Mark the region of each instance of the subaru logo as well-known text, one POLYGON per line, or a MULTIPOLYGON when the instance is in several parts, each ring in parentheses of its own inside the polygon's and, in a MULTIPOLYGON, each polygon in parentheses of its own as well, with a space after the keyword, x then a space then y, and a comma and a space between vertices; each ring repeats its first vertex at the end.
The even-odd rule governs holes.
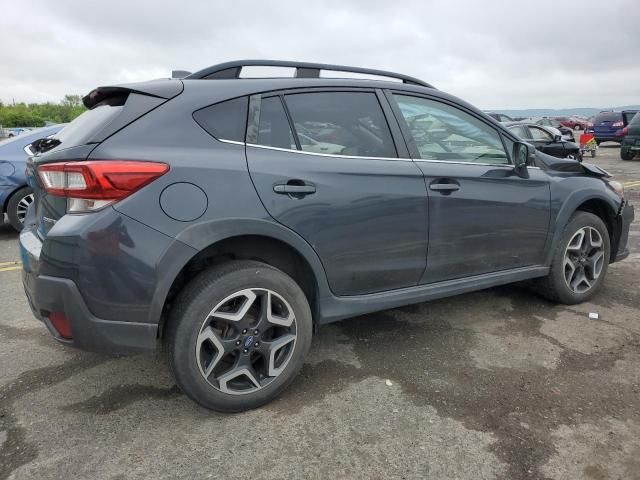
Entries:
POLYGON ((254 337, 250 335, 251 336, 246 337, 244 341, 244 347, 247 348, 251 347, 254 341, 254 337))

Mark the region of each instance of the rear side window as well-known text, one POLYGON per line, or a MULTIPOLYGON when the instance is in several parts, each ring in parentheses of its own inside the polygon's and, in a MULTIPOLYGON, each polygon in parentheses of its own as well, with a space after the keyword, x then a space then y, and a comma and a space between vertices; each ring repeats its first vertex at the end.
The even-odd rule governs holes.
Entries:
POLYGON ((622 114, 619 112, 603 112, 595 116, 593 124, 597 124, 605 122, 615 122, 622 121, 622 114))
POLYGON ((635 115, 630 122, 630 126, 631 125, 637 126, 640 125, 640 113, 636 113, 635 115))
POLYGON ((293 137, 288 119, 283 106, 281 98, 276 96, 262 99, 260 106, 260 112, 257 141, 257 144, 261 145, 287 149, 296 149, 296 145, 293 137))
POLYGON ((396 158, 397 154, 391 134, 381 107, 374 93, 364 92, 317 92, 285 95, 285 100, 294 125, 301 149, 307 152, 353 156, 396 158))
POLYGON ((211 135, 219 140, 226 140, 244 142, 246 129, 248 106, 248 97, 241 97, 209 106, 194 112, 193 117, 198 124, 211 135))

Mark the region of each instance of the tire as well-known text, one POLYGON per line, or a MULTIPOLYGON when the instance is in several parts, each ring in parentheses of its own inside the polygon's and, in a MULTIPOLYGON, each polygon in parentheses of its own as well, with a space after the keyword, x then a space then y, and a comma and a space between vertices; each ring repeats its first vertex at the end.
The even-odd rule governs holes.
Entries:
POLYGON ((303 365, 304 358, 310 347, 312 335, 312 315, 306 296, 293 279, 281 271, 264 263, 253 261, 231 261, 202 272, 180 293, 169 317, 165 339, 169 365, 178 386, 189 398, 206 408, 221 412, 238 412, 253 409, 272 401, 290 385, 303 365))
POLYGON ((29 187, 23 187, 16 191, 10 198, 8 203, 6 212, 11 226, 18 232, 22 230, 27 207, 33 202, 33 190, 29 187))
POLYGON ((621 149, 620 152, 620 156, 622 160, 627 161, 632 160, 634 155, 633 154, 632 152, 624 149, 621 149))
POLYGON ((575 125, 574 128, 575 132, 576 131, 582 130, 581 129, 580 125, 575 125))
POLYGON ((559 303, 571 305, 587 301, 595 295, 602 285, 607 272, 610 256, 610 240, 609 233, 603 221, 597 216, 588 212, 576 211, 566 225, 553 257, 550 271, 547 277, 537 280, 536 285, 539 292, 548 299, 559 303), (583 240, 594 242, 600 236, 602 258, 593 265, 590 261, 583 263, 573 255, 590 257, 596 257, 595 248, 585 254, 576 252, 575 248, 581 231, 589 232, 584 235, 583 240), (572 256, 570 265, 565 265, 565 254, 572 256), (578 281, 580 277, 580 268, 582 268, 586 283, 578 281), (567 277, 571 273, 571 284, 577 284, 575 289, 570 286, 567 277), (571 265, 579 269, 572 273, 571 265), (587 289, 587 282, 590 286, 587 289), (592 238, 587 238, 588 234, 592 238))

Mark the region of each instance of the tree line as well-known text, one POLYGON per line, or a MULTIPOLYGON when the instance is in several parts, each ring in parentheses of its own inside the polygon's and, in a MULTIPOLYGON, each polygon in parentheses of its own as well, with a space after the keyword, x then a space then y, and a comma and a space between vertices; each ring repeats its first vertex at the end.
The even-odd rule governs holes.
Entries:
POLYGON ((86 110, 82 102, 82 97, 79 95, 65 95, 63 99, 60 103, 18 103, 10 105, 6 105, 0 102, 0 126, 4 128, 25 127, 40 127, 44 126, 46 122, 57 123, 66 123, 71 121, 86 110))

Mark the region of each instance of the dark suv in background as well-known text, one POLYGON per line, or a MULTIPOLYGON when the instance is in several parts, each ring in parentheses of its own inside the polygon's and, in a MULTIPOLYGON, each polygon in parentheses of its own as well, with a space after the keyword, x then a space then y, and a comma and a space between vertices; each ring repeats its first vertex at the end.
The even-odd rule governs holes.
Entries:
POLYGON ((179 79, 96 88, 83 99, 89 110, 55 136, 37 144, 27 172, 36 196, 20 236, 24 287, 34 313, 58 341, 85 349, 121 353, 165 348, 178 385, 188 396, 207 408, 230 412, 254 408, 271 400, 291 383, 301 367, 315 327, 345 318, 530 278, 545 297, 570 305, 587 300, 602 286, 609 263, 625 258, 628 230, 634 214, 619 185, 598 167, 550 157, 523 143, 504 126, 472 106, 417 79, 396 73, 340 66, 290 62, 246 61, 217 65, 179 79), (243 66, 294 67, 295 78, 242 79, 243 66), (375 74, 384 80, 321 78, 320 71, 375 74))
POLYGON ((636 113, 632 118, 624 129, 624 134, 620 151, 621 160, 631 160, 636 156, 640 154, 640 113, 636 113))

